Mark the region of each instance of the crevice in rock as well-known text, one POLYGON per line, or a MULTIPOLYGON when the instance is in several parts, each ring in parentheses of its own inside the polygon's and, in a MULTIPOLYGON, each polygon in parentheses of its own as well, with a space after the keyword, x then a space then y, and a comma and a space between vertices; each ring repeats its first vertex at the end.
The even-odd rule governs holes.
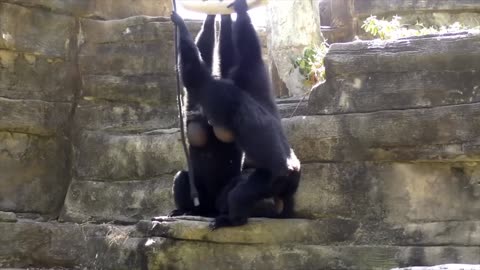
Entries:
POLYGON ((163 173, 165 174, 154 175, 142 178, 142 177, 133 178, 130 176, 119 178, 110 178, 94 177, 96 178, 90 177, 80 177, 74 180, 84 182, 88 182, 111 183, 137 183, 154 182, 166 180, 171 181, 178 170, 176 168, 175 170, 167 172, 163 173))
MULTIPOLYGON (((396 108, 388 109, 377 110, 367 111, 368 110, 363 111, 349 112, 335 112, 327 114, 311 113, 310 113, 306 116, 324 116, 329 117, 327 116, 348 115, 361 115, 381 113, 398 112, 402 112, 425 110, 434 110, 438 108, 447 108, 464 107, 480 105, 480 102, 473 102, 469 103, 449 104, 444 105, 430 106, 426 106, 410 107, 395 109, 396 108)), ((302 117, 300 116, 293 116, 296 117, 302 117)))
POLYGON ((33 51, 18 50, 18 49, 8 47, 10 48, 0 48, 0 52, 11 52, 16 54, 20 54, 33 55, 38 58, 43 58, 52 60, 57 61, 64 61, 64 58, 61 56, 49 55, 43 54, 39 54, 33 51))
POLYGON ((24 135, 28 136, 37 137, 41 139, 50 139, 54 137, 50 134, 43 134, 35 133, 24 131, 18 130, 14 130, 2 128, 0 128, 0 133, 7 133, 11 135, 15 134, 24 135))
POLYGON ((55 104, 64 104, 68 105, 72 103, 68 101, 48 101, 40 99, 29 99, 19 98, 21 99, 12 98, 4 96, 0 96, 0 100, 8 101, 13 102, 24 102, 22 101, 34 102, 50 104, 50 103, 55 104))
POLYGON ((71 36, 68 49, 67 62, 72 63, 69 65, 72 83, 73 99, 71 110, 63 130, 65 137, 64 141, 65 157, 66 182, 68 180, 64 194, 61 207, 62 209, 64 207, 68 189, 73 178, 73 169, 74 139, 76 127, 74 122, 75 118, 76 109, 81 95, 82 83, 79 60, 81 27, 79 18, 75 18, 75 22, 74 31, 71 36))

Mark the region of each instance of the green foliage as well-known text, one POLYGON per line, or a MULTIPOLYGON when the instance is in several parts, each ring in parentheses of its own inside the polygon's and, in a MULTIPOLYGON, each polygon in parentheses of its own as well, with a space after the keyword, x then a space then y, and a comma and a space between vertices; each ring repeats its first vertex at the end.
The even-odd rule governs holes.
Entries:
POLYGON ((303 54, 299 57, 293 60, 293 64, 294 68, 298 68, 301 75, 304 76, 305 82, 304 82, 307 86, 311 86, 325 79, 325 68, 323 64, 323 60, 328 50, 328 46, 325 42, 317 46, 313 46, 307 47, 303 50, 303 54))
POLYGON ((399 16, 394 16, 391 21, 381 20, 377 19, 376 16, 370 16, 363 23, 362 27, 366 32, 379 37, 382 39, 387 39, 391 37, 394 33, 401 29, 400 18, 399 16))
MULTIPOLYGON (((417 36, 432 34, 437 34, 453 32, 472 29, 462 25, 460 23, 456 22, 451 25, 438 27, 426 27, 422 24, 418 23, 412 26, 405 25, 401 24, 401 17, 395 16, 389 21, 382 19, 377 19, 376 16, 369 16, 363 23, 362 28, 368 33, 372 35, 381 39, 396 39, 404 37, 417 36)), ((473 28, 474 29, 480 28, 480 26, 473 28)))

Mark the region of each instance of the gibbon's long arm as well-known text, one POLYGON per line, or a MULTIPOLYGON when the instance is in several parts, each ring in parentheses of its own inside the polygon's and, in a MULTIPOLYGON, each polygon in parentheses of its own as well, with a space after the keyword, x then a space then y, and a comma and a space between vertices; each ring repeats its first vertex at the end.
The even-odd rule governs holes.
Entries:
MULTIPOLYGON (((212 14, 229 14, 234 13, 233 8, 228 7, 234 0, 225 0, 221 1, 217 0, 201 1, 195 0, 197 1, 191 0, 178 0, 177 2, 181 5, 187 10, 193 11, 201 13, 212 14)), ((268 4, 268 0, 247 0, 248 7, 250 9, 264 5, 268 4)))

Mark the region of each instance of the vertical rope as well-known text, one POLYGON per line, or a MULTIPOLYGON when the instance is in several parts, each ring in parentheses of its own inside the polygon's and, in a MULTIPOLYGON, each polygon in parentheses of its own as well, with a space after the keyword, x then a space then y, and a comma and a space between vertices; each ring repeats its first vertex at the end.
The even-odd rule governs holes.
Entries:
MULTIPOLYGON (((178 28, 175 24, 174 36, 175 58, 176 83, 177 98, 177 102, 179 113, 181 138, 184 151, 187 162, 189 180, 190 190, 190 195, 195 207, 196 206, 199 206, 200 202, 199 201, 198 191, 195 185, 194 179, 193 166, 192 166, 188 149, 186 142, 185 130, 184 125, 184 120, 182 108, 182 100, 180 79, 178 61, 179 52, 178 51, 178 28)), ((172 0, 172 5, 175 12, 177 11, 176 0, 172 0)))

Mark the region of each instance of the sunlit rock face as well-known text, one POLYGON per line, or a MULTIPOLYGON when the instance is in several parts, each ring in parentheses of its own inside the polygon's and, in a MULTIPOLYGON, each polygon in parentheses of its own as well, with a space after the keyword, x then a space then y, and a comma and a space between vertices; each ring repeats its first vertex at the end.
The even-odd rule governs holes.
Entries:
POLYGON ((293 1, 269 1, 267 10, 268 18, 267 22, 269 29, 269 51, 270 57, 278 72, 279 79, 285 83, 290 95, 297 96, 303 94, 307 89, 303 86, 302 77, 296 72, 292 72, 293 67, 292 60, 301 55, 302 51, 306 46, 317 45, 321 43, 323 39, 320 33, 320 25, 317 1, 291 0, 293 1))
MULTIPOLYGON (((108 175, 128 181, 171 173, 179 166, 157 170, 148 165, 141 165, 131 160, 151 159, 152 164, 163 163, 161 157, 150 159, 150 154, 138 156, 139 149, 155 149, 162 148, 159 138, 176 137, 167 130, 177 125, 175 99, 173 88, 175 75, 173 67, 173 45, 169 41, 173 36, 173 28, 167 17, 149 17, 141 15, 168 16, 171 10, 170 1, 110 1, 54 1, 8 0, 0 2, 0 210, 39 215, 51 218, 57 218, 64 207, 64 213, 70 213, 71 202, 65 210, 64 203, 70 184, 84 187, 105 180, 105 174, 98 172, 100 167, 92 168, 88 166, 98 157, 106 164, 108 175), (111 143, 125 145, 125 151, 106 150, 111 143), (123 163, 134 165, 129 169, 121 169, 123 163), (138 153, 126 158, 120 153, 138 153), (105 153, 108 157, 102 159, 99 153, 105 153), (168 129, 154 133, 155 129, 168 129), (86 180, 81 185, 77 180, 86 180)), ((157 179, 150 179, 147 184, 130 183, 125 185, 137 191, 148 187, 158 194, 166 186, 171 186, 157 179)), ((131 202, 138 204, 138 195, 133 195, 131 202)), ((179 155, 178 164, 183 164, 183 156, 179 155)), ((84 217, 78 208, 75 215, 84 217)), ((82 194, 67 197, 67 201, 82 194)), ((94 214, 98 218, 102 218, 102 214, 94 214)))

